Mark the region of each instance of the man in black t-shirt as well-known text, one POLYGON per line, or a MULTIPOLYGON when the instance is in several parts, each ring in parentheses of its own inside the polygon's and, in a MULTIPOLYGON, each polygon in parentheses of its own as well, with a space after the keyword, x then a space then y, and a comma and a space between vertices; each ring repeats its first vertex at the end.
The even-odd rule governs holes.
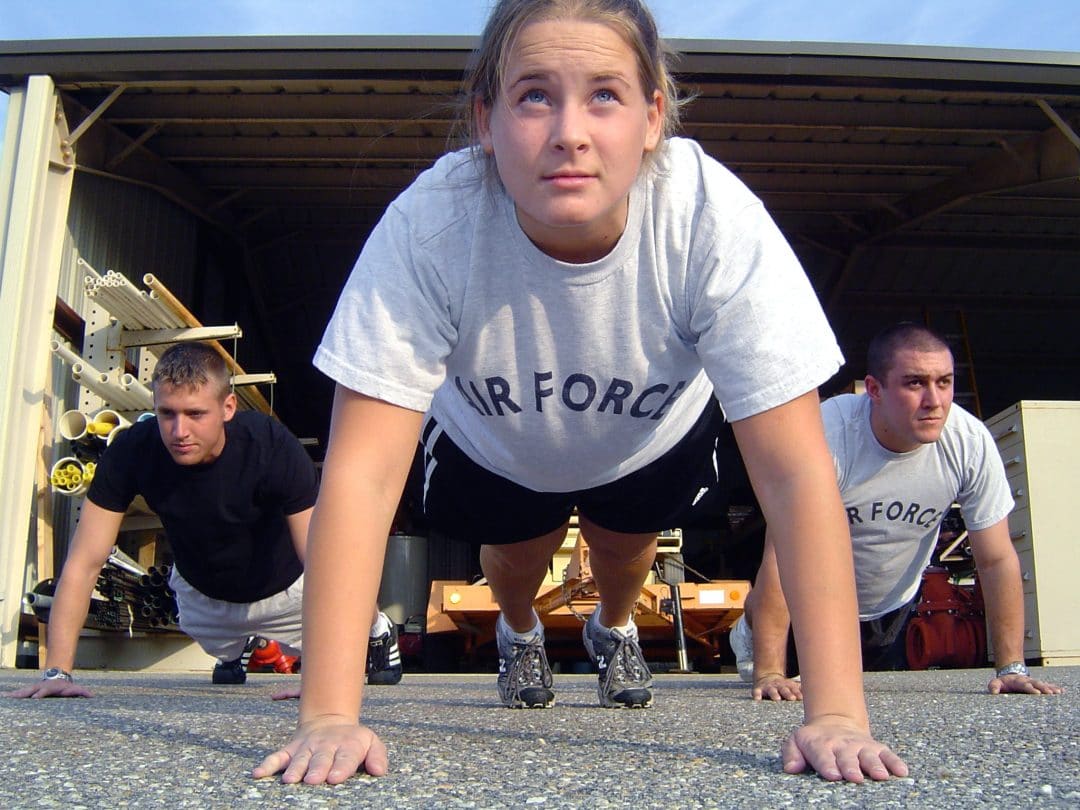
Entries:
MULTIPOLYGON (((276 640, 289 652, 300 653, 303 568, 309 522, 319 487, 314 466, 298 440, 280 423, 263 413, 237 410, 236 396, 230 390, 230 374, 221 356, 205 343, 180 343, 163 352, 152 378, 156 419, 138 422, 120 434, 101 457, 56 589, 49 622, 49 643, 44 678, 35 684, 8 694, 13 697, 92 696, 88 689, 74 682, 70 673, 95 582, 114 545, 126 508, 140 494, 161 520, 175 559, 170 584, 176 594, 181 629, 218 661, 213 674, 213 683, 243 683, 247 676, 240 660, 248 637, 257 635, 276 640)), ((376 610, 368 653, 368 683, 396 683, 402 675, 395 628, 385 614, 376 610)))

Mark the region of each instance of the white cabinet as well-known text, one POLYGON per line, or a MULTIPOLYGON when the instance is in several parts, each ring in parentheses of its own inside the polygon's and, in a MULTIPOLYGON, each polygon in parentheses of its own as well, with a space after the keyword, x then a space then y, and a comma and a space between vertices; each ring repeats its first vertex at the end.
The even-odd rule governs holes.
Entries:
POLYGON ((1011 536, 1020 560, 1025 610, 1024 656, 1044 664, 1080 664, 1080 508, 1080 402, 1024 400, 985 421, 1001 454, 1016 505, 1008 520, 1011 536))

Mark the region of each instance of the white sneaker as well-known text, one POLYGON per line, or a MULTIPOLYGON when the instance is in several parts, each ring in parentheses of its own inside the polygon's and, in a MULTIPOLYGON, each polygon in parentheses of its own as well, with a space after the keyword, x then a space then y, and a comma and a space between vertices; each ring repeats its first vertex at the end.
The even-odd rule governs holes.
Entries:
POLYGON ((731 648, 735 655, 737 668, 740 678, 745 682, 750 683, 754 682, 753 641, 752 632, 743 613, 729 631, 729 641, 731 648))

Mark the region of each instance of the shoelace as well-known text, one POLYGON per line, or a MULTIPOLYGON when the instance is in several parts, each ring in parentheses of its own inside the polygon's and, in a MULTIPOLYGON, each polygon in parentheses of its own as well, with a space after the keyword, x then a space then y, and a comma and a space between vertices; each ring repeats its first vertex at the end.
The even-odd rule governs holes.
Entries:
POLYGON ((619 639, 617 646, 608 663, 605 675, 605 692, 614 684, 622 688, 640 686, 649 680, 651 673, 641 654, 640 648, 634 639, 619 635, 615 636, 619 639))
POLYGON ((513 698, 519 697, 522 689, 532 687, 544 687, 548 686, 545 675, 548 669, 545 649, 542 644, 530 643, 514 643, 512 647, 512 660, 507 672, 507 681, 512 690, 513 698))

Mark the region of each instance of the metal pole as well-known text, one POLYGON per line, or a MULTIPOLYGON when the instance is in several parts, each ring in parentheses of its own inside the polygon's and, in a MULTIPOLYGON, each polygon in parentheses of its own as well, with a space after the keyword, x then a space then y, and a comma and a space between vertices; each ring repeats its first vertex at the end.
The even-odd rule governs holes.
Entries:
POLYGON ((675 646, 679 673, 688 673, 692 671, 689 665, 683 621, 683 617, 679 582, 669 584, 671 594, 675 640, 675 646))

